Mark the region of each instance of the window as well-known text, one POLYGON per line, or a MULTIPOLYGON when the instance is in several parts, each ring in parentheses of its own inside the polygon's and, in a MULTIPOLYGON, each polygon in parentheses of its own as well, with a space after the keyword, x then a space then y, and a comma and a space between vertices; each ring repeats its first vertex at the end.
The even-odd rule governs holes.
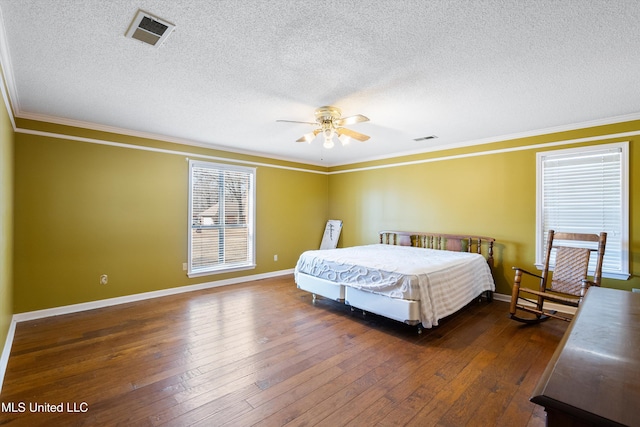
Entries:
POLYGON ((255 169, 190 160, 189 165, 190 172, 189 189, 189 234, 188 273, 190 277, 234 270, 246 269, 255 267, 254 238, 255 169))
MULTIPOLYGON (((544 247, 549 229, 556 231, 599 234, 602 230, 608 233, 603 266, 603 276, 621 279, 629 279, 628 250, 628 143, 619 143, 537 153, 537 221, 536 244, 536 264, 541 267, 544 257, 544 247)), ((589 271, 594 269, 594 256, 589 271)))

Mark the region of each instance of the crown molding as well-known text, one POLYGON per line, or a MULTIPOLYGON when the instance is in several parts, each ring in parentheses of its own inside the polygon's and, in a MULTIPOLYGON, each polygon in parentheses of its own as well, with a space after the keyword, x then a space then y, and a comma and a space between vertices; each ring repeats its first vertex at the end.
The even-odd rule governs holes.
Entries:
POLYGON ((248 150, 241 150, 231 147, 212 144, 181 138, 148 132, 140 131, 101 124, 60 117, 27 112, 17 112, 16 118, 31 120, 90 130, 140 138, 208 149, 243 155, 247 155, 288 162, 304 164, 321 167, 328 167, 327 165, 308 161, 291 157, 282 156, 278 156, 266 153, 248 150))
POLYGON ((17 105, 11 103, 11 101, 17 98, 15 83, 13 76, 11 61, 8 48, 3 16, 1 7, 0 9, 0 89, 2 93, 3 102, 4 102, 14 131, 16 130, 15 113, 17 105))
POLYGON ((563 140, 534 144, 491 150, 479 151, 470 153, 446 156, 402 162, 382 164, 384 165, 369 166, 335 171, 331 171, 327 174, 333 175, 397 167, 451 160, 496 154, 546 148, 564 145, 569 145, 588 142, 595 142, 605 140, 618 140, 615 142, 622 142, 627 138, 640 135, 640 130, 633 131, 614 134, 610 134, 567 140, 563 140))
POLYGON ((620 123, 638 120, 640 120, 640 112, 630 114, 589 121, 527 131, 480 139, 463 141, 445 145, 436 145, 426 149, 421 149, 395 153, 392 155, 388 155, 365 158, 356 162, 350 161, 347 163, 329 165, 333 167, 345 166, 351 164, 388 160, 394 158, 423 154, 454 149, 463 148, 513 140, 552 134, 620 123))
POLYGON ((287 166, 269 163, 238 159, 228 157, 207 155, 205 154, 152 147, 141 145, 123 143, 114 141, 90 138, 76 136, 35 130, 18 128, 15 133, 20 133, 59 139, 75 141, 100 145, 166 154, 184 156, 188 159, 193 158, 203 159, 228 163, 241 164, 266 167, 272 168, 327 175, 328 171, 322 171, 311 169, 307 169, 299 167, 287 166))
MULTIPOLYGON (((21 113, 15 116, 22 119, 32 120, 91 130, 165 142, 214 150, 237 154, 261 157, 274 160, 285 161, 329 168, 374 161, 382 161, 400 157, 424 154, 446 150, 471 147, 506 141, 564 132, 631 121, 640 120, 640 113, 631 114, 553 127, 474 140, 469 140, 447 145, 440 145, 425 149, 402 152, 392 154, 361 159, 356 162, 351 161, 347 163, 327 165, 289 157, 277 156, 246 150, 238 150, 231 148, 163 135, 145 132, 65 118, 31 113, 21 113)), ((362 170, 361 167, 342 171, 329 173, 342 173, 362 170)), ((380 167, 392 167, 406 164, 403 162, 386 165, 380 167)), ((592 137, 599 139, 611 137, 611 134, 601 137, 592 137)), ((428 161, 415 161, 407 164, 423 163, 428 161)), ((11 118, 14 125, 14 131, 17 131, 15 123, 11 118)), ((482 153, 493 153, 494 150, 482 153)))

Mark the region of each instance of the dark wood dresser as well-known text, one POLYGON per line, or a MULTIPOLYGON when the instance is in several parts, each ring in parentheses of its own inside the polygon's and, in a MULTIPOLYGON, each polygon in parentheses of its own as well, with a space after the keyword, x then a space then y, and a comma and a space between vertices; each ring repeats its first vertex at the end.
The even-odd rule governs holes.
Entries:
POLYGON ((548 426, 640 426, 640 293, 593 287, 588 292, 534 391, 531 401, 545 407, 548 426))

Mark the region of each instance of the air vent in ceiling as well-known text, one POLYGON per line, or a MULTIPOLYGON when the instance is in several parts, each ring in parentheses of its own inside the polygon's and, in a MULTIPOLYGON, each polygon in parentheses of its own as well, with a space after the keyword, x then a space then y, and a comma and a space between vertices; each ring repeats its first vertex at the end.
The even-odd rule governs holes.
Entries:
POLYGON ((439 138, 435 135, 428 135, 430 136, 418 137, 420 138, 415 138, 414 141, 421 141, 433 139, 439 138))
POLYGON ((139 10, 133 20, 125 36, 131 38, 138 40, 156 47, 160 46, 174 29, 175 25, 160 19, 146 12, 139 10))

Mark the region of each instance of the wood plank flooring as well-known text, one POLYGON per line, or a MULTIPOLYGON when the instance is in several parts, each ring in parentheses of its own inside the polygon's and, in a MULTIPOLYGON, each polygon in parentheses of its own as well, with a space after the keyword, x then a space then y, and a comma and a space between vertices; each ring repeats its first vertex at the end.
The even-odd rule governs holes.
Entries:
POLYGON ((132 425, 137 426, 400 426, 544 426, 544 410, 528 401, 530 394, 566 329, 566 323, 554 320, 535 326, 524 326, 509 319, 507 302, 475 302, 419 336, 414 328, 370 314, 364 316, 339 303, 321 299, 313 306, 310 294, 296 289, 292 275, 21 323, 17 326, 1 398, 0 425, 21 426, 51 425, 68 426, 132 425))

